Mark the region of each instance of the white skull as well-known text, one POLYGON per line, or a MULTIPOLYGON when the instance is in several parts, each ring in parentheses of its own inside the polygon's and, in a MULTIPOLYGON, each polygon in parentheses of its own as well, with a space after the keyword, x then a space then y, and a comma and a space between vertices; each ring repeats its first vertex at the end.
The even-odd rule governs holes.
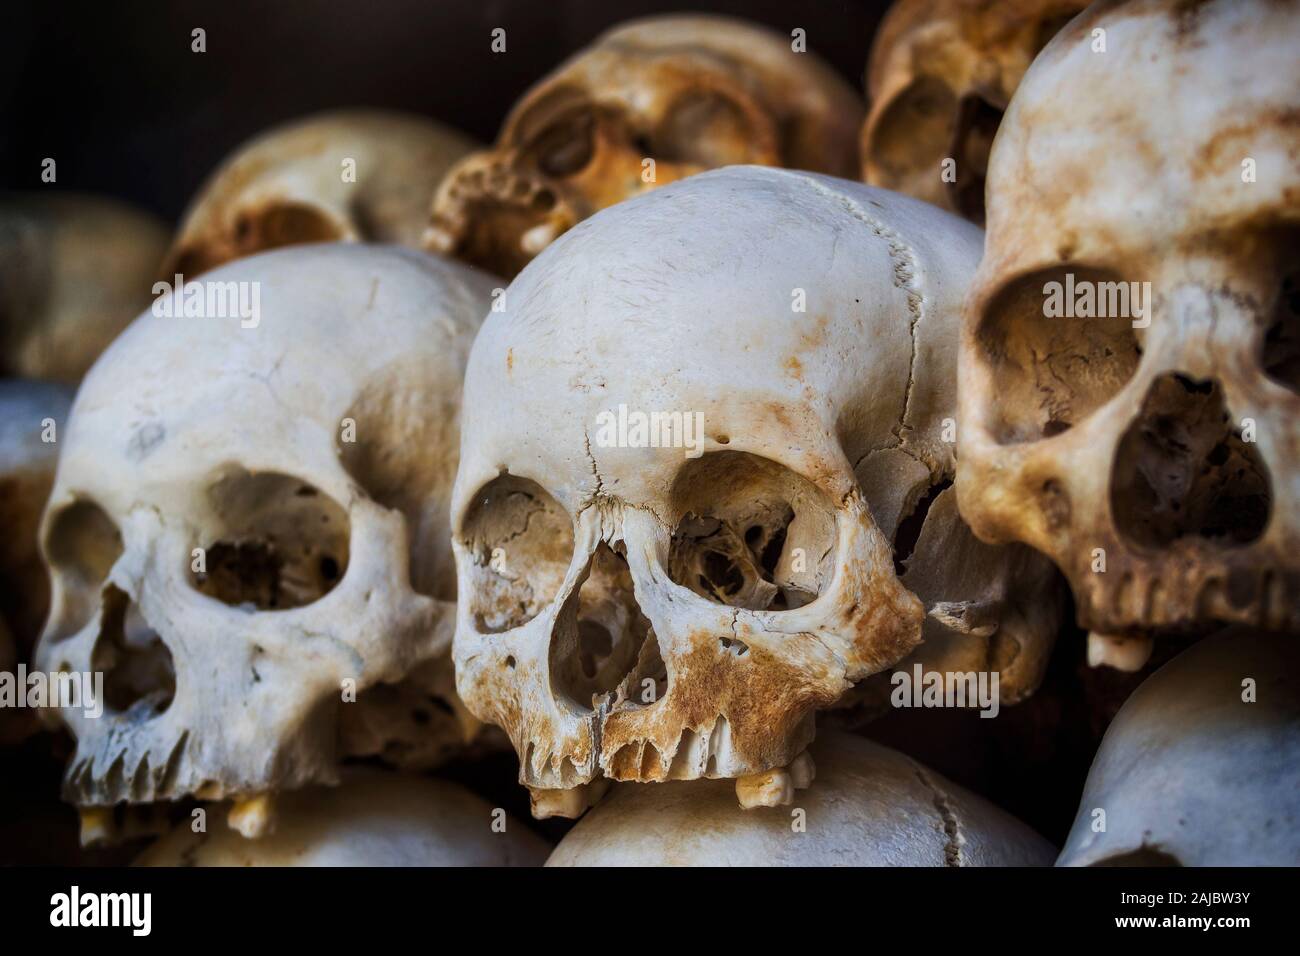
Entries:
POLYGON ((167 247, 167 229, 155 218, 123 203, 91 195, 26 193, 0 199, 0 374, 77 383, 102 351, 150 301, 152 284, 167 247))
POLYGON ((190 278, 232 259, 287 245, 335 240, 392 243, 416 247, 423 233, 434 188, 454 162, 477 145, 472 139, 423 117, 373 110, 351 110, 324 113, 272 129, 241 146, 209 177, 187 212, 162 273, 169 282, 177 271, 190 278))
POLYGON ((1049 866, 1056 851, 1033 830, 991 804, 900 753, 855 736, 825 732, 813 746, 818 768, 817 787, 799 796, 796 810, 739 811, 725 783, 670 784, 654 787, 622 786, 564 837, 547 862, 547 866, 1049 866), (793 826, 791 816, 801 809, 806 830, 793 826))
POLYGON ((202 290, 241 288, 261 302, 254 324, 235 316, 165 317, 146 311, 111 347, 86 377, 72 410, 42 531, 42 549, 53 578, 52 611, 37 653, 43 671, 105 672, 105 715, 97 720, 72 707, 60 712, 78 742, 64 788, 79 805, 246 796, 334 779, 340 723, 359 705, 343 702, 349 692, 397 682, 447 651, 453 623, 454 575, 446 533, 448 496, 455 468, 462 369, 474 330, 489 305, 491 279, 412 250, 329 244, 281 250, 230 264, 193 285, 202 290))
POLYGON ((985 541, 1023 541, 1054 558, 1074 587, 1080 621, 1100 642, 1228 621, 1294 631, 1300 624, 1300 524, 1293 509, 1300 492, 1299 374, 1300 340, 1300 174, 1295 99, 1300 83, 1300 16, 1285 5, 1249 0, 1188 5, 1167 0, 1095 7, 1071 23, 1035 60, 1005 116, 990 160, 987 250, 966 309, 961 372, 962 427, 958 487, 963 515, 985 541), (1089 295, 1112 318, 1047 318, 1066 297, 1075 314, 1087 315, 1089 295), (1188 85, 1187 76, 1214 76, 1211 85, 1188 85))
POLYGON ((285 797, 274 831, 253 842, 226 824, 214 808, 207 808, 207 829, 196 833, 188 819, 145 851, 135 865, 220 867, 419 866, 541 866, 550 848, 517 821, 500 817, 504 830, 493 830, 493 808, 475 795, 454 784, 420 777, 350 768, 337 788, 310 788, 285 797))
POLYGON ((598 210, 643 192, 707 169, 751 162, 851 176, 856 170, 856 132, 862 116, 861 98, 814 53, 794 49, 791 38, 742 20, 698 15, 669 15, 624 23, 605 33, 528 90, 508 114, 495 145, 460 162, 438 188, 427 246, 511 278, 555 236, 598 210))
POLYGON ((1300 647, 1293 637, 1234 627, 1199 642, 1154 673, 1128 699, 1108 729, 1090 771, 1076 818, 1058 865, 1294 866, 1300 863, 1300 647))
POLYGON ((880 24, 873 41, 868 68, 868 91, 872 107, 860 133, 863 180, 925 199, 982 225, 984 218, 984 188, 989 149, 1006 106, 1034 56, 1064 24, 1087 5, 1086 0, 897 0, 880 24))
MULTIPOLYGON (((535 813, 577 814, 596 791, 572 792, 602 777, 633 781, 761 776, 792 764, 813 737, 813 711, 834 704, 853 683, 908 656, 920 641, 924 606, 897 578, 890 543, 906 517, 953 476, 953 446, 944 436, 955 406, 955 354, 959 304, 980 253, 980 230, 924 203, 845 181, 758 166, 708 172, 604 211, 564 235, 514 281, 478 336, 467 371, 461 461, 451 508, 460 600, 455 650, 458 691, 475 715, 506 730, 521 758, 521 782, 534 789, 535 813), (618 447, 601 437, 621 405, 630 413, 702 415, 694 447, 618 447)), ((1034 613, 1007 628, 1010 647, 994 647, 1000 618, 1046 597, 1040 592, 1011 593, 1026 552, 981 551, 957 518, 950 491, 933 506, 947 548, 919 533, 927 554, 970 553, 977 565, 927 579, 927 600, 980 647, 983 664, 1041 654, 1055 630, 1034 613)))

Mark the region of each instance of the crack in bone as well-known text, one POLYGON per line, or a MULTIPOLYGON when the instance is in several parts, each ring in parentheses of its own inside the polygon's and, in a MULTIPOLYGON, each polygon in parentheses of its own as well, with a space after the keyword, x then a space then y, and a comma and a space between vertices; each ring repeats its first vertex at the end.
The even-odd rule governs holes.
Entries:
POLYGON ((945 866, 952 867, 961 867, 965 865, 962 853, 965 837, 961 830, 959 818, 947 794, 937 786, 926 771, 913 761, 916 776, 921 783, 931 794, 933 803, 940 816, 946 838, 944 850, 945 866))
POLYGON ((867 213, 858 202, 810 177, 803 177, 804 182, 821 195, 834 201, 870 229, 873 234, 885 242, 893 268, 893 284, 906 294, 909 314, 909 333, 911 344, 908 367, 908 376, 897 426, 892 430, 897 444, 888 447, 900 447, 904 444, 903 433, 910 428, 908 420, 915 383, 915 366, 918 347, 917 328, 925 313, 923 296, 919 288, 918 267, 912 250, 897 233, 867 213))

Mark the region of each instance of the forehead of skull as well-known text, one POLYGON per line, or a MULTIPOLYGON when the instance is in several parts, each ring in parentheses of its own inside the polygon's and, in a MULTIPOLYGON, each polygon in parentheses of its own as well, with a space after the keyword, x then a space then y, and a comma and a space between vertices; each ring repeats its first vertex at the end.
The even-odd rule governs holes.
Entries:
POLYGON ((992 275, 1069 259, 1107 263, 1121 255, 1138 257, 1222 230, 1269 226, 1296 219, 1300 189, 1300 111, 1293 102, 1300 85, 1299 20, 1281 6, 1262 2, 1222 3, 1197 6, 1150 0, 1121 7, 1100 7, 1080 16, 1045 49, 1026 75, 1002 123, 991 157, 988 181, 988 249, 982 272, 992 275), (1191 76, 1214 75, 1212 87, 1194 86, 1191 76), (1104 29, 1105 53, 1095 49, 1096 29, 1104 29))
POLYGON ((230 263, 185 286, 180 298, 163 296, 128 328, 92 368, 76 398, 64 443, 60 478, 84 483, 90 476, 136 471, 163 482, 235 460, 247 467, 332 467, 341 423, 364 392, 421 384, 455 393, 472 334, 489 302, 491 281, 460 265, 397 247, 328 244, 281 249, 230 263), (157 310, 190 303, 204 314, 159 315, 157 310))
POLYGON ((999 61, 1005 92, 1010 92, 1039 44, 1050 36, 1044 33, 1083 8, 1083 0, 903 0, 890 8, 876 35, 869 70, 869 88, 874 98, 887 93, 890 82, 897 85, 918 74, 944 77, 960 91, 969 87, 986 70, 990 61, 999 61))
POLYGON ((260 198, 309 198, 322 204, 334 195, 345 196, 349 186, 340 173, 343 159, 355 160, 359 177, 373 163, 403 162, 414 168, 440 162, 445 164, 471 147, 469 139, 421 118, 380 111, 336 111, 287 124, 259 135, 241 146, 214 172, 200 194, 195 209, 226 210, 236 201, 256 202, 260 198))
MULTIPOLYGON (((591 462, 573 455, 595 439, 599 415, 624 404, 630 412, 702 413, 705 433, 734 449, 757 450, 793 466, 800 460, 828 468, 840 419, 862 409, 879 409, 855 426, 886 442, 907 385, 911 350, 908 291, 900 286, 892 247, 861 218, 901 222, 932 215, 935 239, 954 218, 903 196, 809 174, 757 167, 733 167, 689 178, 602 212, 567 232, 526 268, 505 293, 506 308, 488 317, 473 349, 465 383, 463 474, 490 478, 504 461, 525 478, 552 474, 591 475, 591 462), (529 461, 536 474, 519 471, 529 461)), ((612 472, 620 460, 643 471, 638 481, 651 488, 662 477, 643 452, 620 448, 603 452, 591 444, 593 457, 612 472)), ((664 449, 656 458, 664 469, 680 466, 681 449, 664 449)), ((948 233, 960 245, 966 232, 948 233)))
POLYGON ((674 97, 685 90, 742 88, 751 93, 780 93, 789 96, 788 83, 800 82, 802 98, 818 95, 819 65, 792 50, 787 39, 762 27, 725 18, 701 16, 670 16, 636 21, 618 27, 600 36, 591 47, 580 51, 536 86, 512 111, 505 125, 505 139, 525 139, 539 131, 536 126, 570 103, 598 103, 654 118, 671 107, 674 97))

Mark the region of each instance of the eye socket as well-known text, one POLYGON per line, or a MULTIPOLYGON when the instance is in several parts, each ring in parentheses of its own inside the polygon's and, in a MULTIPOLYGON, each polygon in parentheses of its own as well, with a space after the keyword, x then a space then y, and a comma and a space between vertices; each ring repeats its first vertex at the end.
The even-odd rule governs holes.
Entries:
POLYGON ((50 523, 45 542, 45 554, 54 574, 63 578, 63 604, 56 619, 51 619, 50 636, 55 641, 79 632, 89 623, 99 607, 99 593, 113 566, 124 551, 119 528, 98 504, 88 499, 79 499, 59 510, 50 523))
POLYGON ((952 88, 934 76, 920 76, 888 103, 872 130, 868 152, 881 177, 880 185, 899 189, 914 179, 925 188, 920 194, 910 188, 902 191, 924 195, 939 195, 941 184, 939 177, 941 160, 947 155, 958 110, 958 100, 952 88))
MULTIPOLYGON (((1300 254, 1292 253, 1292 257, 1280 271, 1272 315, 1264 337, 1262 363, 1266 376, 1295 393, 1300 393, 1300 254)), ((1295 249, 1300 236, 1291 234, 1289 248, 1295 249)))
POLYGON ((318 210, 304 205, 291 203, 278 203, 261 210, 253 211, 242 211, 237 215, 232 228, 234 241, 243 255, 291 245, 339 240, 341 234, 334 224, 318 210))
POLYGON ((111 585, 105 589, 100 632, 91 654, 91 669, 104 675, 104 704, 110 713, 124 713, 138 707, 151 716, 163 713, 170 707, 175 694, 175 677, 174 660, 170 651, 125 592, 111 585))
POLYGON ((954 136, 957 167, 962 172, 953 188, 954 205, 959 213, 972 222, 983 225, 985 219, 984 196, 987 167, 993 141, 1004 112, 978 95, 969 95, 962 100, 958 114, 954 136))
POLYGON ((328 594, 346 574, 349 556, 350 524, 345 510, 315 487, 291 476, 271 472, 252 474, 239 468, 224 475, 207 492, 212 521, 200 543, 204 553, 201 571, 190 564, 191 583, 198 591, 232 606, 250 605, 261 611, 287 610, 311 604, 328 594))
POLYGON ((690 94, 675 101, 670 107, 655 133, 649 140, 642 140, 637 147, 646 156, 669 162, 688 163, 710 168, 756 161, 760 156, 759 144, 749 118, 742 107, 732 98, 717 92, 709 91, 690 94))
POLYGON ((477 495, 462 524, 461 540, 470 557, 470 593, 460 598, 469 601, 476 627, 481 633, 499 633, 522 626, 534 618, 554 600, 562 585, 576 546, 571 519, 557 501, 536 482, 504 473, 488 483, 477 495))
POLYGON ((596 117, 589 109, 571 111, 550 124, 533 139, 529 149, 538 167, 545 175, 556 178, 566 178, 581 172, 591 162, 595 149, 595 137, 596 117))
POLYGON ((993 387, 990 427, 997 441, 1006 444, 1034 441, 1059 434, 1083 421, 1120 391, 1137 369, 1142 350, 1132 324, 1139 304, 1148 314, 1151 307, 1142 283, 1123 282, 1105 271, 1080 267, 1061 267, 1033 274, 1014 281, 990 299, 975 336, 982 359, 989 366, 993 387))
POLYGON ((672 535, 667 569, 671 580, 716 603, 753 610, 789 610, 812 602, 827 586, 833 566, 836 528, 835 511, 812 484, 783 465, 742 452, 721 451, 689 461, 675 480, 671 501, 679 519, 672 535))

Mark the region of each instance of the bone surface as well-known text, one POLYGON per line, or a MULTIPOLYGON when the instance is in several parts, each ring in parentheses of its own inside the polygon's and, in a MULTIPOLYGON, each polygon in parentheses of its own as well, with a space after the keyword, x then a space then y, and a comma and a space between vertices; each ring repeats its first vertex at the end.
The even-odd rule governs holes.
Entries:
POLYGON ((1021 689, 1032 688, 1057 624, 1043 579, 1050 566, 1023 549, 995 550, 974 541, 952 506, 953 446, 943 434, 955 406, 955 342, 961 297, 980 251, 979 230, 917 200, 828 177, 761 167, 742 167, 705 173, 603 211, 561 237, 512 283, 475 342, 467 372, 461 458, 452 511, 460 600, 454 656, 459 694, 475 715, 506 730, 521 760, 520 782, 536 792, 579 788, 600 777, 638 782, 783 773, 810 743, 814 710, 835 703, 854 682, 900 662, 934 629, 939 668, 948 660, 1020 671, 1021 689), (964 633, 925 618, 925 604, 908 586, 914 576, 926 600, 984 609, 983 626, 964 633), (677 414, 680 427, 664 441, 616 435, 615 419, 632 413, 677 414))
POLYGON ((336 788, 313 787, 281 798, 280 822, 272 834, 251 841, 224 823, 220 806, 206 807, 206 832, 194 833, 192 820, 186 820, 142 854, 136 865, 225 867, 236 866, 326 867, 333 866, 540 866, 550 847, 516 820, 495 812, 492 806, 455 784, 419 777, 354 769, 345 773, 343 783, 336 788))
POLYGON ((1029 827, 902 754, 852 735, 825 733, 811 748, 820 773, 815 787, 795 793, 791 805, 742 811, 727 782, 669 783, 651 787, 620 786, 566 835, 548 861, 547 866, 1047 866, 1054 857, 1054 848, 1029 827))
POLYGON ((76 384, 99 355, 149 302, 155 275, 167 247, 167 231, 161 222, 139 209, 102 197, 71 193, 52 195, 13 194, 0 200, 0 374, 76 384))
POLYGON ((230 260, 287 245, 336 240, 419 245, 434 188, 454 162, 478 145, 467 136, 422 117, 378 110, 345 110, 320 114, 271 129, 238 148, 205 182, 187 212, 161 275, 169 283, 177 272, 189 279, 230 260))
POLYGON ((1061 865, 1297 866, 1300 862, 1300 651, 1293 637, 1234 627, 1198 643, 1155 672, 1128 699, 1108 729, 1090 771, 1074 824, 1057 864, 1061 865))
POLYGON ((866 182, 925 199, 982 225, 984 219, 984 188, 989 150, 1001 118, 1014 91, 1035 55, 1064 24, 1087 5, 1086 0, 899 0, 889 10, 875 35, 868 64, 868 91, 871 107, 861 134, 862 177, 866 182), (944 161, 952 161, 951 176, 945 178, 944 161))
POLYGON ((446 509, 455 467, 462 367, 495 280, 414 250, 338 243, 283 249, 231 263, 197 283, 202 288, 257 291, 256 322, 229 314, 167 317, 146 311, 103 355, 78 391, 60 447, 59 469, 43 522, 41 547, 53 580, 52 610, 36 654, 41 670, 104 674, 104 716, 65 706, 58 714, 77 739, 65 782, 65 797, 87 806, 183 798, 247 798, 335 778, 341 728, 374 690, 398 683, 448 650, 453 627, 454 580, 446 509))
POLYGON ((557 235, 598 210, 642 192, 710 168, 751 162, 845 175, 855 175, 856 131, 862 115, 861 99, 815 53, 793 51, 791 38, 743 21, 717 17, 673 15, 630 22, 609 30, 530 89, 508 114, 494 147, 462 160, 439 187, 426 242, 430 250, 459 257, 510 278, 557 235))
POLYGON ((1300 404, 1295 345, 1300 340, 1299 169, 1300 127, 1289 121, 1300 84, 1300 19, 1291 5, 1246 0, 1186 6, 1171 0, 1093 6, 1055 37, 1030 68, 1011 102, 990 156, 987 247, 965 313, 960 371, 961 433, 957 488, 962 514, 984 541, 1023 541, 1054 559, 1073 585, 1080 626, 1102 634, 1136 634, 1238 623, 1294 632, 1300 625, 1300 515, 1300 404), (1211 88, 1188 86, 1181 77, 1207 71, 1218 78, 1211 88), (1092 49, 1096 30, 1105 31, 1107 54, 1092 49))

